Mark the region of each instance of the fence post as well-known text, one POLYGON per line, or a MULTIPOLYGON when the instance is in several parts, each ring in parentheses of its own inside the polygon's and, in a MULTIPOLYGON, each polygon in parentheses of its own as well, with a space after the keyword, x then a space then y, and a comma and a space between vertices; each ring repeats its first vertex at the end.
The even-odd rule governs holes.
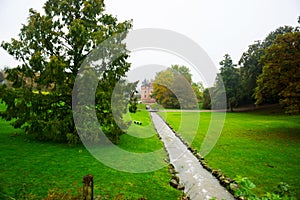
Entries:
POLYGON ((93 176, 91 175, 87 175, 83 177, 83 200, 93 200, 93 176))

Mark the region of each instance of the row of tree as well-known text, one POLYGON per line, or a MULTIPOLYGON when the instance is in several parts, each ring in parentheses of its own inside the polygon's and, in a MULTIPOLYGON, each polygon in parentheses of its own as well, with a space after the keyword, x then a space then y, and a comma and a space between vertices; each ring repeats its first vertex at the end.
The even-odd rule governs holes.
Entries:
MULTIPOLYGON (((83 137, 89 141, 101 141, 106 140, 97 134, 100 128, 112 142, 118 143, 121 134, 125 133, 127 124, 123 122, 122 117, 126 111, 128 100, 131 96, 130 110, 134 112, 136 99, 132 99, 136 83, 129 84, 122 80, 131 65, 127 61, 128 53, 125 46, 122 42, 132 25, 131 21, 118 22, 116 18, 111 15, 104 13, 104 4, 102 0, 71 0, 67 1, 53 0, 47 0, 44 6, 44 15, 31 9, 27 23, 22 26, 18 39, 13 39, 9 42, 3 42, 1 46, 23 64, 11 69, 6 69, 7 79, 12 86, 0 85, 0 98, 7 106, 6 111, 0 113, 0 116, 7 120, 13 120, 12 125, 16 128, 22 127, 28 135, 40 140, 46 140, 75 143, 79 141, 77 131, 83 130, 83 137), (85 113, 76 119, 72 117, 78 113, 85 113), (119 92, 114 91, 119 83, 119 88, 119 92), (94 113, 96 117, 95 121, 88 120, 93 118, 94 113)), ((255 42, 243 55, 239 63, 240 68, 236 68, 228 54, 221 63, 221 73, 217 76, 215 86, 204 91, 202 98, 202 85, 193 83, 190 72, 185 66, 173 66, 165 71, 158 73, 154 85, 154 95, 158 101, 166 107, 195 108, 202 99, 204 107, 208 107, 221 93, 223 82, 226 88, 228 107, 233 107, 250 102, 265 103, 279 102, 290 112, 299 112, 299 40, 299 33, 297 28, 289 27, 282 27, 271 33, 263 42, 255 42)))
POLYGON ((250 104, 279 103, 285 108, 287 113, 299 113, 300 105, 300 36, 299 27, 284 26, 279 28, 272 32, 262 41, 255 41, 255 43, 249 46, 247 51, 243 53, 237 65, 233 63, 230 55, 226 54, 220 64, 221 65, 220 72, 217 76, 214 87, 205 89, 203 96, 203 108, 210 109, 212 104, 217 105, 221 103, 218 99, 220 87, 225 87, 227 99, 227 107, 232 110, 235 107, 250 104))

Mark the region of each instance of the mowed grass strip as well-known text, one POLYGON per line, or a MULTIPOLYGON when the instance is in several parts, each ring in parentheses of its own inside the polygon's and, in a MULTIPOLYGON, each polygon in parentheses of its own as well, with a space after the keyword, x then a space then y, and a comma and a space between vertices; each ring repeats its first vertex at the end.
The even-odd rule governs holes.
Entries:
MULTIPOLYGON (((49 190, 57 188, 63 193, 69 190, 76 196, 78 188, 82 188, 82 177, 88 174, 92 174, 94 178, 95 195, 101 195, 102 199, 137 199, 143 197, 147 199, 177 199, 181 196, 181 192, 170 187, 169 182, 171 176, 166 167, 156 171, 147 173, 128 173, 115 170, 104 165, 98 161, 81 145, 71 147, 66 144, 47 143, 29 140, 23 133, 23 131, 15 129, 2 119, 0 120, 0 199, 9 199, 22 196, 22 194, 28 194, 35 199, 42 199, 46 197, 49 190)), ((128 135, 122 135, 120 147, 126 150, 137 152, 149 152, 155 149, 161 148, 162 144, 155 135, 149 138, 141 139, 128 135)), ((145 124, 150 122, 150 117, 145 116, 145 124)), ((0 109, 4 110, 5 106, 0 104, 0 109)), ((134 160, 130 162, 134 163, 134 160)))
MULTIPOLYGON (((120 147, 128 151, 137 152, 137 153, 141 152, 145 153, 148 152, 152 152, 160 149, 163 148, 163 143, 160 141, 152 123, 149 113, 146 109, 146 105, 144 104, 138 104, 138 108, 136 112, 137 113, 129 113, 129 112, 124 116, 124 120, 127 121, 132 121, 132 123, 128 130, 126 135, 123 135, 121 140, 119 146, 120 147), (134 121, 139 122, 141 122, 141 125, 135 124, 134 121)), ((167 158, 167 153, 166 156, 167 158)))
MULTIPOLYGON (((217 143, 210 153, 205 158, 206 160, 213 169, 220 169, 227 175, 233 178, 239 175, 247 177, 257 185, 255 192, 260 195, 273 191, 276 186, 281 182, 286 182, 293 188, 298 198, 300 195, 300 116, 287 116, 271 109, 266 111, 260 111, 237 113, 227 113, 225 123, 220 137, 217 143)), ((195 121, 196 115, 200 115, 199 127, 195 137, 191 145, 194 149, 200 150, 201 144, 208 129, 211 118, 211 113, 179 113, 169 112, 166 116, 166 121, 176 130, 180 130, 179 134, 188 141, 192 138, 195 133, 195 129, 191 129, 188 123, 181 127, 180 126, 181 117, 185 119, 185 121, 189 121, 191 125, 198 122, 195 121)))

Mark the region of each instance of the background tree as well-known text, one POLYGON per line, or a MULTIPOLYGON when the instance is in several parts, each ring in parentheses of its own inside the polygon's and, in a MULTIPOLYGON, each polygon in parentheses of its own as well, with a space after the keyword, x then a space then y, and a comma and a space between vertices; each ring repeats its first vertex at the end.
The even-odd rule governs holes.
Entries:
POLYGON ((187 82, 191 83, 192 81, 192 75, 188 67, 185 66, 173 65, 172 64, 171 69, 172 71, 178 74, 179 74, 184 77, 187 81, 187 82))
POLYGON ((255 43, 249 46, 247 51, 243 53, 243 54, 239 61, 241 80, 240 96, 239 105, 243 105, 255 102, 254 93, 257 86, 257 78, 262 72, 263 65, 260 61, 261 57, 265 55, 266 49, 272 45, 278 35, 281 35, 286 33, 293 32, 296 30, 294 27, 288 26, 283 26, 278 28, 274 31, 270 32, 267 36, 263 41, 255 41, 255 43))
POLYGON ((133 93, 132 94, 129 101, 129 112, 132 113, 136 113, 137 109, 138 99, 135 95, 135 92, 133 93))
MULTIPOLYGON (((257 86, 257 81, 258 77, 262 74, 264 64, 262 63, 261 58, 266 54, 266 50, 274 43, 277 37, 286 33, 291 33, 299 31, 299 27, 283 26, 278 28, 274 31, 270 32, 267 36, 263 41, 255 41, 255 43, 250 45, 249 46, 246 52, 244 52, 239 61, 240 68, 233 70, 231 66, 230 70, 224 71, 224 66, 221 68, 223 72, 217 75, 214 87, 206 89, 203 95, 203 108, 207 109, 211 107, 211 102, 216 108, 223 107, 219 97, 223 95, 222 92, 222 86, 226 81, 227 89, 227 95, 232 95, 230 90, 233 88, 227 85, 228 79, 237 79, 239 74, 238 87, 237 92, 234 98, 231 97, 232 102, 227 101, 230 105, 230 102, 234 106, 241 105, 245 105, 255 103, 255 89, 257 86), (230 74, 233 74, 233 78, 230 74), (228 75, 224 75, 227 73, 228 72, 228 75)), ((278 102, 278 99, 274 98, 274 96, 264 96, 264 102, 271 103, 278 102)), ((221 65, 226 64, 225 59, 221 65)))
POLYGON ((220 69, 220 73, 217 77, 217 78, 216 83, 216 89, 218 89, 218 87, 222 87, 223 83, 225 88, 227 100, 227 106, 232 112, 234 106, 235 108, 238 104, 239 98, 238 90, 240 85, 240 77, 238 69, 235 68, 236 65, 233 64, 231 57, 227 54, 224 55, 224 61, 223 59, 220 63, 221 67, 220 69), (218 76, 222 76, 220 77, 218 77, 218 76))
POLYGON ((291 26, 282 26, 278 28, 274 31, 271 31, 266 37, 263 42, 263 46, 265 49, 271 46, 275 41, 277 37, 277 36, 282 35, 286 33, 288 33, 295 32, 297 28, 295 28, 291 26))
POLYGON ((126 98, 128 99, 129 107, 129 112, 132 113, 136 113, 137 109, 138 99, 137 95, 136 95, 138 92, 136 88, 138 83, 138 81, 137 81, 133 83, 127 83, 126 85, 126 89, 122 91, 125 91, 127 93, 126 98))
POLYGON ((255 91, 256 104, 260 104, 266 102, 272 101, 275 102, 279 100, 280 104, 285 107, 287 113, 299 113, 300 103, 300 32, 296 32, 292 33, 287 33, 283 35, 279 35, 272 46, 271 46, 266 50, 266 54, 262 59, 263 66, 264 65, 262 74, 258 78, 257 83, 257 87, 255 91))
POLYGON ((202 108, 207 109, 211 109, 211 94, 213 94, 214 89, 213 87, 211 88, 206 88, 203 93, 203 101, 202 108))
POLYGON ((4 75, 0 70, 0 82, 1 84, 4 80, 4 75))
POLYGON ((153 88, 152 95, 156 100, 157 102, 167 108, 179 108, 179 103, 176 97, 172 91, 167 87, 170 86, 173 84, 174 76, 173 72, 169 69, 162 71, 157 73, 153 82, 153 88))
MULTIPOLYGON (((102 0, 72 0, 68 1, 58 0, 48 0, 44 6, 44 16, 30 8, 28 21, 21 29, 18 39, 13 39, 9 42, 2 43, 2 47, 10 54, 18 60, 22 62, 22 64, 12 69, 7 69, 7 79, 13 83, 12 88, 2 87, 0 93, 2 99, 8 106, 6 111, 0 115, 8 120, 15 118, 13 125, 15 128, 24 127, 26 133, 40 140, 67 141, 72 142, 76 141, 77 135, 72 116, 72 94, 74 82, 79 69, 87 55, 96 47, 111 36, 120 33, 126 33, 131 27, 131 22, 129 21, 118 23, 116 18, 111 15, 104 13, 104 4, 102 0), (45 90, 49 91, 47 95, 42 95, 45 90)), ((123 133, 118 127, 115 122, 111 111, 110 100, 114 86, 128 70, 130 66, 126 61, 127 53, 124 53, 113 61, 102 67, 99 71, 99 83, 97 87, 96 100, 96 111, 100 124, 109 136, 114 142, 118 141, 119 135, 123 133)), ((127 34, 123 34, 116 43, 117 45, 127 34)))
POLYGON ((255 41, 255 43, 249 46, 247 51, 243 53, 242 57, 239 61, 240 68, 241 82, 241 91, 240 104, 243 105, 251 103, 254 103, 254 99, 253 95, 255 87, 257 86, 256 81, 258 76, 261 74, 262 70, 262 65, 259 61, 262 55, 264 55, 264 49, 263 44, 259 41, 255 41))
POLYGON ((153 83, 153 90, 152 95, 156 100, 161 105, 166 108, 183 108, 188 109, 197 107, 197 100, 192 88, 192 76, 189 69, 184 66, 173 65, 169 68, 165 70, 158 73, 157 74, 153 83))
POLYGON ((198 103, 203 101, 203 97, 204 87, 202 83, 200 82, 196 83, 192 83, 192 88, 197 99, 198 103))

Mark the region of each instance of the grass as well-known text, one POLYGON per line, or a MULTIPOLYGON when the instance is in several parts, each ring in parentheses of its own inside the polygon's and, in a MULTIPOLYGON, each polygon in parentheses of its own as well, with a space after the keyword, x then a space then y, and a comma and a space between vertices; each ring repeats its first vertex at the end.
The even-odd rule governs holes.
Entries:
MULTIPOLYGON (((57 188, 61 191, 65 192, 69 190, 76 195, 77 189, 82 187, 82 177, 88 174, 92 174, 94 178, 95 195, 101 195, 102 199, 137 199, 143 197, 147 199, 177 199, 181 196, 181 192, 169 186, 169 181, 172 175, 168 173, 167 166, 153 172, 143 173, 129 173, 116 170, 108 167, 98 161, 81 145, 71 147, 65 144, 47 143, 30 140, 24 136, 23 131, 15 129, 9 125, 9 123, 1 119, 0 120, 0 199, 20 198, 21 194, 25 193, 35 199, 41 199, 46 197, 49 190, 57 188)), ((136 138, 129 135, 122 135, 120 147, 128 151, 139 152, 149 152, 162 147, 162 144, 154 133, 150 126, 148 126, 149 136, 153 135, 146 139, 136 138)), ((136 114, 131 114, 132 118, 137 118, 144 122, 143 126, 131 125, 130 130, 133 134, 136 129, 138 135, 143 133, 143 129, 150 123, 150 119, 142 109, 136 114)), ((5 106, 0 104, 0 110, 4 110, 5 106)), ((135 159, 130 162, 135 165, 135 159)))
POLYGON ((151 152, 163 148, 163 144, 162 143, 158 138, 157 134, 153 126, 148 112, 146 108, 145 104, 140 104, 139 103, 137 112, 134 114, 130 114, 128 113, 124 118, 125 121, 130 120, 132 121, 131 125, 127 131, 127 135, 123 137, 119 145, 122 148, 129 151, 140 152, 151 152), (142 122, 142 125, 140 125, 134 124, 133 121, 136 121, 142 122), (132 145, 128 145, 129 142, 132 145))
MULTIPOLYGON (((165 108, 161 105, 157 103, 153 103, 152 105, 151 103, 151 108, 158 110, 167 110, 165 111, 172 110, 181 110, 181 108, 165 108)), ((198 107, 190 109, 186 109, 189 110, 206 110, 202 107, 203 105, 202 101, 201 103, 200 101, 198 104, 198 107)))
MULTIPOLYGON (((211 167, 215 169, 221 169, 227 175, 233 178, 239 175, 249 178, 257 187, 254 192, 259 195, 273 191, 275 186, 282 182, 288 183, 295 191, 297 197, 300 197, 300 126, 300 116, 289 116, 270 110, 265 111, 261 111, 237 113, 227 113, 225 123, 220 137, 217 143, 210 153, 205 158, 211 167)), ((208 128, 211 117, 211 113, 177 113, 168 112, 166 116, 166 120, 175 130, 179 130, 179 133, 185 140, 192 141, 191 146, 195 149, 199 150, 208 128), (194 129, 190 128, 198 122, 194 119, 200 115, 199 128, 194 129), (180 126, 181 119, 185 119, 186 123, 184 126, 180 126), (191 139, 195 130, 197 134, 193 141, 191 139)))

